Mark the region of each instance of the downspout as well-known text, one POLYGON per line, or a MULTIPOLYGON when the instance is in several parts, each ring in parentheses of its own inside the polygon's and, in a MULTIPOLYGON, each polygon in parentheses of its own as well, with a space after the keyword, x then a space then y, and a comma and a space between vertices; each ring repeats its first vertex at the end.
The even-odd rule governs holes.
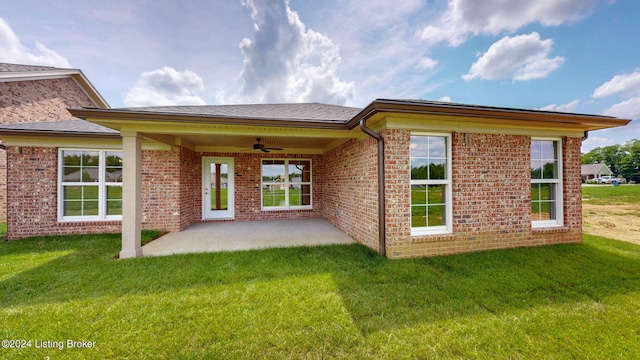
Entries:
POLYGON ((385 211, 386 207, 385 194, 385 182, 384 159, 384 140, 381 135, 366 126, 367 115, 360 119, 360 126, 361 130, 371 137, 377 139, 378 149, 378 206, 379 213, 378 215, 379 221, 378 225, 379 231, 379 255, 386 256, 386 246, 385 211))
POLYGON ((584 131, 584 134, 582 138, 581 139, 582 142, 586 141, 588 139, 589 135, 588 131, 584 131))

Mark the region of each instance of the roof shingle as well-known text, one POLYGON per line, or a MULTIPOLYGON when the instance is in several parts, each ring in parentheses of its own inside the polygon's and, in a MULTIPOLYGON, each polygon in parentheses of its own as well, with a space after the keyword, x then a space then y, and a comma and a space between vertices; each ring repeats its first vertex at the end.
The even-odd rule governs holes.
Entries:
POLYGON ((20 64, 0 63, 0 72, 20 72, 39 71, 43 71, 60 70, 61 68, 52 67, 44 66, 26 65, 20 64))
POLYGON ((51 133, 68 133, 85 134, 108 135, 119 135, 118 131, 84 120, 76 120, 51 121, 45 122, 35 122, 1 125, 0 128, 0 132, 7 130, 13 132, 28 132, 51 133))
POLYGON ((327 121, 344 122, 350 120, 363 109, 358 108, 317 103, 286 103, 284 104, 259 104, 235 105, 180 106, 139 107, 133 108, 127 108, 111 109, 116 111, 149 112, 147 113, 162 114, 199 115, 205 116, 243 118, 250 119, 254 118, 280 120, 292 120, 327 121))

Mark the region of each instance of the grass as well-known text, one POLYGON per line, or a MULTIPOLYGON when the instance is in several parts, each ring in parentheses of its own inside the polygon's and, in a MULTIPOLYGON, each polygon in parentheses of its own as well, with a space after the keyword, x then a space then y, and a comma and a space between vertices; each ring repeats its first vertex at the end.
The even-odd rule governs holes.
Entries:
MULTIPOLYGON (((298 358, 394 359, 401 358, 550 358, 634 358, 640 354, 640 246, 586 235, 584 244, 515 249, 400 261, 387 261, 361 245, 352 245, 184 255, 123 260, 113 260, 120 247, 119 235, 35 237, 0 245, 0 338, 46 341, 84 340, 97 342, 94 349, 0 349, 0 359, 50 358, 55 359, 149 358, 153 359, 252 358, 263 359, 298 358)), ((146 240, 156 234, 145 233, 146 240)))
POLYGON ((582 190, 584 203, 596 205, 620 205, 632 203, 633 204, 640 202, 640 185, 634 185, 623 185, 616 187, 612 185, 583 186, 582 190))

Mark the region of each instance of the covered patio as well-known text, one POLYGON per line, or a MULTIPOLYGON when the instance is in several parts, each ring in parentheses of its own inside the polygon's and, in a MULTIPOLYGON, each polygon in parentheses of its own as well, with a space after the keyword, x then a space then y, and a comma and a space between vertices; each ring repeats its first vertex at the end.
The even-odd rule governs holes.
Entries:
POLYGON ((357 242, 325 220, 318 218, 312 219, 252 221, 212 222, 197 223, 180 232, 171 232, 143 246, 142 251, 142 256, 155 256, 176 254, 210 252, 237 251, 280 247, 315 246, 337 244, 352 244, 357 242))
POLYGON ((234 250, 279 246, 323 244, 327 229, 315 232, 315 226, 300 225, 268 227, 264 231, 256 224, 238 226, 218 224, 219 228, 200 231, 200 222, 233 220, 242 224, 251 224, 245 220, 322 218, 322 183, 324 177, 322 158, 327 152, 350 140, 367 137, 352 119, 362 109, 311 103, 307 104, 281 104, 160 107, 100 110, 92 109, 72 109, 72 115, 120 132, 122 140, 122 192, 122 250, 119 258, 130 258, 152 254, 234 250), (262 198, 262 182, 268 178, 261 175, 262 159, 284 162, 273 164, 277 171, 295 166, 294 174, 271 174, 273 182, 285 181, 285 197, 291 189, 300 191, 300 196, 282 200, 280 192, 273 195, 271 205, 262 198), (143 219, 148 226, 175 231, 142 250, 140 241, 143 219), (162 187, 162 195, 157 191, 152 195, 142 193, 151 186, 150 178, 162 187), (165 250, 151 250, 160 244, 167 244, 165 250), (179 239, 192 239, 190 244, 181 244, 179 239), (217 241, 212 241, 211 234, 216 234, 217 241), (228 241, 243 238, 249 241, 228 241), (152 207, 148 199, 156 200, 152 207), (272 239, 266 234, 276 234, 272 239))

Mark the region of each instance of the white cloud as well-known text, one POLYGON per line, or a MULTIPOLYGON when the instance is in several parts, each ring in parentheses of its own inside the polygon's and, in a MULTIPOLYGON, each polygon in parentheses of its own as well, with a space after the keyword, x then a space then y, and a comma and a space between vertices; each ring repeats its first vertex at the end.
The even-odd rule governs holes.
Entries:
POLYGON ((574 100, 568 103, 558 105, 554 103, 555 104, 548 105, 537 109, 537 110, 550 111, 561 112, 574 113, 576 110, 577 106, 580 102, 580 100, 574 100))
POLYGON ((419 32, 419 36, 424 40, 432 44, 447 42, 452 46, 457 46, 463 43, 471 36, 483 34, 496 35, 505 32, 514 32, 524 26, 534 23, 539 23, 544 26, 556 26, 581 19, 593 10, 599 0, 540 0, 532 1, 510 0, 449 0, 448 8, 434 24, 426 26, 419 32))
POLYGON ((452 100, 450 96, 444 96, 440 98, 439 97, 438 101, 445 102, 452 102, 452 100))
POLYGON ((142 73, 134 86, 125 95, 124 104, 131 107, 169 105, 203 105, 207 103, 198 95, 205 89, 202 79, 195 72, 187 70, 183 71, 178 71, 170 67, 166 67, 148 72, 142 73))
POLYGON ((640 96, 636 96, 614 105, 604 111, 603 114, 608 116, 612 116, 622 118, 640 120, 640 96))
POLYGON ((241 42, 240 47, 244 57, 244 68, 241 75, 244 82, 243 93, 255 102, 322 102, 336 104, 347 104, 353 99, 355 90, 354 83, 341 81, 337 73, 341 60, 338 47, 327 36, 306 28, 296 13, 289 8, 289 0, 246 0, 243 4, 252 10, 251 16, 254 21, 255 37, 253 41, 246 38, 241 42))
POLYGON ((461 76, 465 80, 471 80, 476 78, 492 80, 504 78, 512 76, 513 80, 526 81, 545 77, 551 72, 559 68, 565 59, 559 56, 552 58, 548 57, 553 45, 553 40, 541 40, 538 33, 534 32, 528 35, 521 35, 513 37, 506 36, 492 45, 471 67, 468 74, 461 76))
POLYGON ((0 62, 34 65, 59 67, 64 68, 70 68, 71 66, 68 60, 56 52, 48 48, 44 45, 38 42, 35 43, 35 49, 29 48, 23 44, 19 38, 2 18, 0 18, 0 62))
MULTIPOLYGON (((599 136, 593 136, 590 132, 588 139, 583 142, 581 148, 581 152, 585 153, 590 151, 594 149, 594 148, 607 146, 619 143, 614 136, 609 137, 599 136)), ((601 135, 609 130, 602 130, 597 133, 601 135)))
POLYGON ((600 86, 593 92, 592 97, 597 98, 601 98, 616 95, 627 96, 640 95, 640 69, 636 69, 636 71, 630 74, 616 75, 609 81, 600 86))
POLYGON ((427 57, 425 57, 419 60, 418 69, 425 70, 430 70, 434 69, 439 62, 438 60, 427 57))

